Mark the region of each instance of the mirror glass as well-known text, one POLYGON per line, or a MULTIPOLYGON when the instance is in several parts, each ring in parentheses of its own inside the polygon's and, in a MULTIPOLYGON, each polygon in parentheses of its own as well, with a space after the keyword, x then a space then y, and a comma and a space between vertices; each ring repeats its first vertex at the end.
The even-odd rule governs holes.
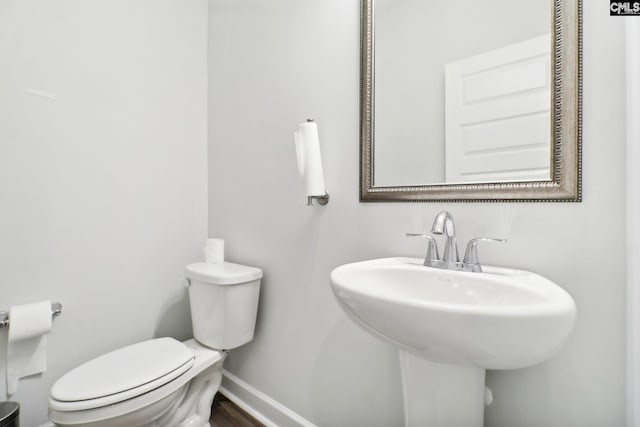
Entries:
POLYGON ((420 0, 375 0, 375 17, 373 66, 375 70, 375 95, 373 99, 373 186, 380 187, 470 183, 539 181, 552 180, 551 108, 553 91, 551 73, 552 31, 552 3, 546 0, 464 0, 450 1, 420 0))

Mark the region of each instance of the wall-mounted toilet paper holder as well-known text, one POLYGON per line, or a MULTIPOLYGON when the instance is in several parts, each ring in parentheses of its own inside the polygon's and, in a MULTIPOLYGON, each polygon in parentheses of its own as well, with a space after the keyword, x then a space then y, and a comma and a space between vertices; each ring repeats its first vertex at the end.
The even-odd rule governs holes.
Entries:
MULTIPOLYGON (((9 313, 5 311, 0 311, 0 328, 10 327, 9 326, 10 321, 9 317, 9 313)), ((53 302, 51 305, 52 315, 52 319, 62 314, 62 304, 58 302, 53 302)))
POLYGON ((324 173, 322 165, 317 123, 312 119, 307 119, 307 121, 299 124, 294 134, 294 138, 298 167, 299 174, 303 181, 305 191, 307 195, 307 205, 312 206, 315 200, 318 205, 326 205, 329 201, 329 196, 326 190, 324 178, 324 173))
POLYGON ((313 205, 313 201, 315 200, 317 201, 319 205, 326 205, 329 201, 329 196, 330 195, 326 194, 323 196, 307 196, 307 203, 308 207, 313 205))

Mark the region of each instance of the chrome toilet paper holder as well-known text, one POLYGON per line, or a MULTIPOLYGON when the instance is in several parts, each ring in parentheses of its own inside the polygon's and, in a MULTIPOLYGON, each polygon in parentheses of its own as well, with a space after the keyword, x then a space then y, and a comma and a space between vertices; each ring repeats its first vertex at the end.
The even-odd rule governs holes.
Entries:
POLYGON ((314 200, 318 202, 319 205, 326 205, 329 201, 329 194, 325 192, 325 195, 321 196, 307 196, 307 206, 312 206, 314 200))
POLYGON ((323 206, 328 204, 329 200, 329 195, 327 192, 324 177, 324 172, 322 164, 317 124, 314 119, 307 119, 306 122, 299 124, 297 129, 294 133, 294 139, 299 173, 303 181, 307 197, 307 206, 313 206, 314 200, 319 205, 323 206))
MULTIPOLYGON (((9 327, 10 320, 9 317, 9 313, 5 311, 0 311, 0 328, 4 328, 9 327)), ((62 304, 58 302, 51 303, 52 319, 62 314, 62 304)))

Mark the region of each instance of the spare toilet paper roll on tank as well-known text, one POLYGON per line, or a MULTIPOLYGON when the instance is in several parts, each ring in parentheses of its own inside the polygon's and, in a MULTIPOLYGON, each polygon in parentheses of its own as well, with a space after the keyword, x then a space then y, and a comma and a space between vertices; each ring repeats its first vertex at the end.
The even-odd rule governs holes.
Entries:
POLYGON ((28 376, 47 371, 47 335, 52 327, 52 313, 50 300, 41 302, 11 307, 9 311, 9 326, 7 350, 7 394, 14 394, 17 389, 19 379, 28 376))
POLYGON ((224 262, 224 239, 216 238, 210 238, 212 239, 207 239, 204 250, 204 254, 205 262, 210 263, 220 263, 224 262))

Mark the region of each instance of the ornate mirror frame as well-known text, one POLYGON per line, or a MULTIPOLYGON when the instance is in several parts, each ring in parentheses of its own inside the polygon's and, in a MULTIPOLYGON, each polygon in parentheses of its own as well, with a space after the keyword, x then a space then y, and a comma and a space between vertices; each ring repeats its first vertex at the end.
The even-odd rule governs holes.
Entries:
POLYGON ((581 135, 582 71, 582 0, 552 0, 552 51, 551 72, 553 89, 551 111, 551 179, 546 181, 503 182, 470 184, 436 184, 432 185, 375 187, 373 183, 374 171, 374 91, 375 87, 374 60, 374 0, 361 0, 361 42, 360 111, 360 202, 581 202, 581 135))

